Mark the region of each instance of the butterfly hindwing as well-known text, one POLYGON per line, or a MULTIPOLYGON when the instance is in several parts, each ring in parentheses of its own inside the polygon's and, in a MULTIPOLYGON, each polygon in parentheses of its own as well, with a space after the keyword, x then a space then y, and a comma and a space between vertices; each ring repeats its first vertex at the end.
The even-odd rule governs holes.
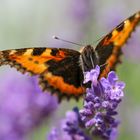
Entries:
POLYGON ((64 95, 67 95, 68 97, 73 95, 79 97, 79 95, 82 95, 85 91, 85 89, 81 86, 81 82, 83 79, 82 72, 81 68, 79 64, 79 59, 80 53, 77 51, 68 49, 56 48, 23 48, 25 49, 20 49, 1 51, 0 54, 0 64, 6 64, 10 65, 23 73, 28 72, 32 73, 34 75, 39 75, 40 79, 39 82, 43 89, 44 90, 51 90, 51 94, 53 92, 57 92, 60 98, 64 95))
POLYGON ((133 31, 140 21, 140 12, 138 12, 136 13, 124 21, 115 28, 100 41, 95 50, 98 53, 100 66, 101 66, 101 73, 100 77, 106 76, 109 71, 115 69, 116 64, 120 62, 120 56, 122 53, 121 49, 122 47, 126 42, 130 36, 133 31), (101 65, 105 65, 103 66, 101 65))
POLYGON ((69 97, 73 96, 78 97, 84 93, 85 93, 85 88, 80 85, 82 85, 83 77, 82 70, 79 64, 79 59, 80 53, 76 51, 65 49, 70 55, 62 60, 60 61, 50 60, 46 62, 46 65, 48 65, 48 72, 45 71, 44 73, 40 75, 40 83, 44 91, 45 90, 51 89, 51 91, 55 93, 58 92, 59 99, 62 97, 60 96, 65 96, 69 97))

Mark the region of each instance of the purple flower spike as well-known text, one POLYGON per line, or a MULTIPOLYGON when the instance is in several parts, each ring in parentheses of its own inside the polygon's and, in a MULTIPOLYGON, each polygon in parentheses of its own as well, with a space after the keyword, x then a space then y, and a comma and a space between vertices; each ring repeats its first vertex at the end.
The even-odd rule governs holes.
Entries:
MULTIPOLYGON (((108 140, 116 140, 118 132, 117 128, 120 122, 113 117, 119 113, 116 110, 116 109, 120 102, 124 94, 123 91, 125 84, 124 82, 120 82, 117 75, 112 71, 109 73, 107 78, 102 78, 98 81, 98 77, 100 73, 100 67, 96 65, 95 69, 93 69, 89 72, 85 72, 84 74, 85 78, 84 83, 91 81, 91 87, 86 89, 86 96, 84 100, 84 104, 82 109, 80 110, 75 110, 67 113, 66 117, 63 122, 63 126, 61 123, 61 132, 59 132, 59 135, 54 135, 53 133, 53 138, 48 139, 50 140, 80 140, 91 140, 95 139, 108 140), (67 138, 64 139, 63 135, 67 138)), ((53 130, 52 131, 50 134, 52 134, 53 130)))
POLYGON ((91 81, 91 88, 88 88, 84 103, 84 108, 80 110, 81 118, 82 119, 84 123, 86 128, 90 128, 90 135, 91 133, 94 138, 95 134, 97 137, 101 137, 102 139, 109 140, 116 139, 113 137, 116 137, 117 133, 117 127, 119 123, 118 122, 114 117, 114 116, 118 114, 115 110, 120 102, 122 97, 124 96, 123 90, 125 86, 125 83, 123 82, 118 81, 118 77, 114 71, 112 71, 109 73, 107 78, 104 78, 104 77, 99 80, 98 81, 98 77, 100 73, 100 68, 99 66, 95 66, 97 67, 89 72, 84 73, 85 78, 84 83, 91 81))

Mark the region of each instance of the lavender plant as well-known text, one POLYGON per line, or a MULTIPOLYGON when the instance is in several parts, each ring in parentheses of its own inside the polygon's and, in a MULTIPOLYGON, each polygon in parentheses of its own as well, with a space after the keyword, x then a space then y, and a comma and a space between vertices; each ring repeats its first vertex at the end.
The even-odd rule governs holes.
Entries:
POLYGON ((124 94, 123 90, 125 86, 124 82, 119 81, 118 77, 114 71, 109 72, 107 78, 102 77, 99 81, 98 79, 100 72, 100 68, 101 67, 97 66, 89 72, 85 72, 84 75, 85 78, 84 83, 91 82, 91 87, 86 89, 86 96, 85 96, 83 108, 79 110, 77 109, 66 113, 66 117, 63 122, 58 128, 54 128, 51 132, 48 137, 49 140, 94 140, 98 139, 105 140, 115 140, 117 137, 117 129, 119 122, 115 117, 118 113, 116 109, 121 101, 124 94))

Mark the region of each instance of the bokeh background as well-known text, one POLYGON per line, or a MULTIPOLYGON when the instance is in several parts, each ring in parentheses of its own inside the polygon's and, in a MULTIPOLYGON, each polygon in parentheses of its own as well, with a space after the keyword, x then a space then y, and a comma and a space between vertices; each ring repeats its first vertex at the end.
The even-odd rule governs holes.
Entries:
MULTIPOLYGON (((79 50, 81 46, 77 46, 52 39, 52 35, 56 35, 64 39, 79 43, 80 44, 91 44, 95 47, 100 38, 106 34, 114 27, 122 21, 140 9, 140 1, 136 0, 119 0, 115 1, 109 0, 106 1, 102 0, 42 0, 38 1, 32 0, 0 0, 0 50, 17 48, 36 47, 64 47, 79 50)), ((38 86, 35 78, 31 79, 26 75, 22 75, 7 66, 3 66, 0 70, 0 140, 20 140, 24 139, 29 140, 42 140, 47 139, 47 134, 51 128, 60 118, 64 117, 65 111, 71 109, 75 106, 82 106, 82 100, 78 103, 72 100, 70 102, 64 101, 59 105, 57 105, 56 99, 48 95, 39 95, 41 92, 38 86)), ((119 140, 139 140, 140 138, 140 60, 140 27, 138 27, 123 49, 124 55, 122 56, 123 64, 119 65, 117 69, 117 72, 121 80, 125 81, 126 85, 125 96, 119 108, 119 114, 118 118, 122 121, 119 127, 119 140)))

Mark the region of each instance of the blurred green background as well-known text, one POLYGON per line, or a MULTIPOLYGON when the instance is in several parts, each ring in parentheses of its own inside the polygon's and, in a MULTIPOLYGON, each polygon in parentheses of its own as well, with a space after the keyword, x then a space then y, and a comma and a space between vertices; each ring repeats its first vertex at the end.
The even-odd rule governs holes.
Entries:
MULTIPOLYGON (((76 49, 80 49, 80 47, 76 46, 52 39, 52 35, 56 35, 64 39, 76 42, 84 45, 87 44, 91 44, 95 46, 100 38, 106 34, 114 27, 122 21, 140 9, 140 1, 136 0, 119 0, 115 1, 107 0, 88 0, 83 3, 83 0, 58 0, 60 1, 52 0, 42 0, 38 1, 32 0, 0 0, 0 50, 16 48, 37 47, 63 47, 76 49)), ((125 98, 124 96, 123 101, 119 107, 119 114, 118 118, 121 119, 121 124, 119 128, 119 140, 139 140, 140 138, 140 120, 139 122, 140 116, 140 40, 139 42, 140 34, 140 26, 136 30, 136 31, 128 42, 124 49, 124 54, 122 58, 124 64, 118 65, 117 72, 120 77, 120 79, 126 83, 125 98)), ((42 140, 46 139, 46 133, 52 126, 51 119, 48 119, 43 125, 32 132, 28 137, 28 139, 37 140, 39 139, 42 140)), ((74 101, 66 102, 68 101, 63 101, 61 105, 59 106, 54 118, 55 119, 59 118, 64 117, 65 111, 69 109, 73 108, 73 106, 82 106, 82 100, 79 104, 74 101)), ((0 74, 8 72, 9 67, 5 66, 0 69, 0 74)))

